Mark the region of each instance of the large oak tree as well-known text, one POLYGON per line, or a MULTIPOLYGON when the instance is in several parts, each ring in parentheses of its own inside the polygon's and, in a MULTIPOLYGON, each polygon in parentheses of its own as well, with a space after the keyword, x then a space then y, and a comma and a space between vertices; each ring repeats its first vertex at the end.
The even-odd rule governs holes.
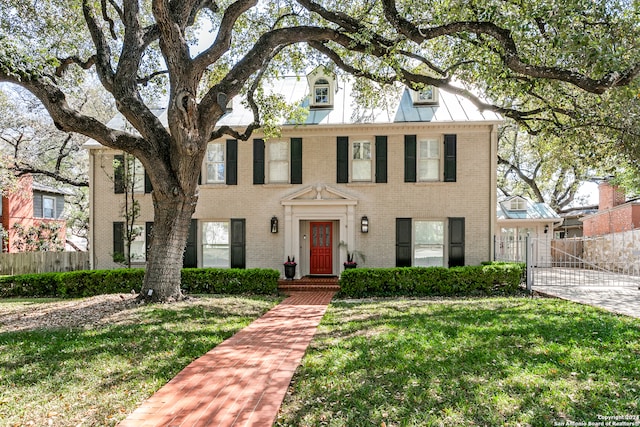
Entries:
POLYGON ((416 88, 431 84, 466 95, 482 109, 491 109, 518 120, 533 130, 542 126, 574 126, 581 121, 580 106, 574 104, 572 94, 579 90, 601 100, 606 92, 635 86, 640 68, 637 52, 638 15, 631 2, 579 0, 556 1, 492 0, 461 1, 451 0, 357 0, 352 2, 301 0, 260 1, 166 0, 45 0, 38 2, 5 0, 0 7, 0 81, 16 83, 31 92, 42 102, 58 128, 90 137, 106 146, 133 154, 144 164, 153 185, 154 231, 142 294, 145 299, 166 301, 180 298, 180 271, 189 222, 198 200, 198 175, 208 141, 226 135, 245 140, 262 124, 265 104, 258 96, 261 80, 292 69, 298 71, 316 62, 330 64, 350 74, 382 83, 402 82, 416 88), (134 134, 110 128, 104 122, 80 112, 68 96, 85 73, 96 74, 99 82, 112 96, 118 110, 138 132, 134 134), (242 95, 254 113, 255 121, 247 129, 237 129, 216 126, 229 99, 242 95), (149 84, 166 91, 169 127, 165 128, 150 110, 149 84), (211 42, 197 51, 192 48, 197 31, 206 22, 213 28, 211 42))

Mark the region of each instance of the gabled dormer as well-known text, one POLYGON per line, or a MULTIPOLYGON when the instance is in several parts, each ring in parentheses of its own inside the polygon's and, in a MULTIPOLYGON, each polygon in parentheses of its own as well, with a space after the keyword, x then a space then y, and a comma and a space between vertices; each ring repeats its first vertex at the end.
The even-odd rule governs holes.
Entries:
POLYGON ((425 85, 422 89, 418 90, 411 90, 412 98, 414 105, 429 105, 429 106, 438 104, 438 88, 432 85, 425 85))
POLYGON ((527 209, 527 200, 521 197, 517 196, 514 197, 507 201, 508 205, 507 205, 509 210, 514 211, 526 211, 527 209))
POLYGON ((310 100, 309 104, 311 108, 331 108, 334 104, 334 95, 337 89, 336 76, 332 73, 327 73, 323 66, 319 66, 307 75, 307 79, 309 87, 310 100))

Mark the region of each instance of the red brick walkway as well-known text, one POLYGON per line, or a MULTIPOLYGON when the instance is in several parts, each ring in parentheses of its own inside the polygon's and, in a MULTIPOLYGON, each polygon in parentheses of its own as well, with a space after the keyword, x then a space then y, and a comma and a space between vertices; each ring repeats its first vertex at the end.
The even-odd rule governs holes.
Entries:
POLYGON ((146 401, 126 419, 120 423, 119 427, 220 426, 272 426, 291 379, 312 338, 334 292, 295 292, 280 304, 236 334, 193 362, 146 401))

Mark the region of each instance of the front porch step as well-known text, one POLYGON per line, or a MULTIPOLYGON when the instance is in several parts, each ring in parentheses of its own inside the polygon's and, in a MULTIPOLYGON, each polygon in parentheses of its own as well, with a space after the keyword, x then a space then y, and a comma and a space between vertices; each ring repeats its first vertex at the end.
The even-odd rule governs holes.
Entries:
POLYGON ((287 294, 296 291, 333 291, 338 292, 340 288, 337 277, 308 277, 306 276, 299 279, 290 280, 282 279, 278 279, 278 288, 280 292, 287 294))

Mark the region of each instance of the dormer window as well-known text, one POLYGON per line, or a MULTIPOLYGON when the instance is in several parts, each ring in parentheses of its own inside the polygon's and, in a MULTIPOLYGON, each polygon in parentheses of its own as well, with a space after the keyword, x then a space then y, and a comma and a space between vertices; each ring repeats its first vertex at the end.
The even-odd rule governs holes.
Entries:
POLYGON ((518 197, 514 198, 510 201, 510 210, 517 211, 523 211, 527 210, 527 203, 525 199, 518 197))
POLYGON ((417 91, 413 91, 413 99, 415 104, 423 104, 432 105, 438 103, 438 93, 437 88, 432 85, 429 85, 417 91))
POLYGON ((326 79, 322 78, 316 81, 314 85, 314 104, 319 105, 330 105, 330 90, 329 83, 326 79))
POLYGON ((323 108, 332 107, 334 102, 334 94, 336 86, 335 75, 328 73, 321 67, 318 67, 307 76, 310 96, 309 102, 311 108, 323 108))

